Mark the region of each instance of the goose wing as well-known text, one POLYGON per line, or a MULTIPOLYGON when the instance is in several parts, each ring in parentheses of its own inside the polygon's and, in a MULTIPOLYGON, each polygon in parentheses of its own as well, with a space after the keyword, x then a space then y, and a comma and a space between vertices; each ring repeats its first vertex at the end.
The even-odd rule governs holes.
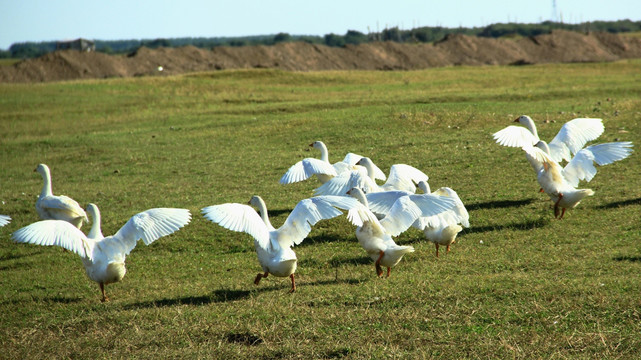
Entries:
POLYGON ((420 170, 409 165, 403 164, 396 164, 391 166, 390 173, 388 179, 382 188, 392 190, 404 190, 412 192, 416 192, 416 186, 413 184, 422 181, 428 181, 428 176, 420 170))
POLYGON ((154 208, 139 213, 130 218, 127 222, 116 234, 111 237, 105 238, 102 243, 107 246, 120 247, 123 254, 128 255, 135 247, 140 238, 147 246, 159 238, 173 233, 189 223, 191 219, 191 215, 187 209, 165 208, 154 208))
POLYGON ((73 225, 65 221, 59 220, 44 220, 29 225, 20 229, 13 233, 12 237, 16 242, 47 246, 53 245, 62 247, 77 254, 83 258, 93 260, 93 248, 94 244, 93 240, 87 238, 85 234, 73 225))
POLYGON ((600 136, 604 132, 604 127, 601 119, 593 118, 576 118, 564 124, 552 141, 548 144, 550 148, 551 158, 557 162, 564 160, 570 161, 572 154, 576 154, 584 147, 587 142, 594 140, 600 136))
POLYGON ((469 227, 469 215, 462 202, 455 191, 448 187, 442 187, 432 193, 439 196, 448 197, 454 200, 456 204, 456 206, 450 210, 442 212, 432 216, 419 218, 413 226, 414 227, 422 230, 426 227, 429 227, 438 229, 448 227, 446 226, 461 224, 466 227, 469 227))
MULTIPOLYGON (((351 166, 353 166, 360 161, 363 157, 363 156, 352 153, 348 153, 342 161, 343 163, 347 163, 351 166)), ((372 162, 372 163, 374 170, 375 179, 384 180, 382 181, 386 180, 386 176, 384 172, 376 165, 372 162)))
POLYGON ((388 191, 384 191, 365 194, 367 199, 369 208, 373 213, 383 215, 387 215, 391 210, 394 204, 400 197, 405 196, 411 195, 414 193, 409 191, 397 190, 392 190, 388 191))
POLYGON ((64 195, 55 196, 51 195, 40 199, 39 204, 40 207, 45 209, 52 214, 59 214, 58 216, 53 215, 60 219, 67 218, 73 218, 82 217, 86 223, 88 220, 87 214, 77 202, 69 197, 64 195))
POLYGON ((0 215, 0 227, 7 225, 11 220, 11 218, 9 216, 5 215, 0 215))
POLYGON ((289 247, 300 244, 307 236, 311 230, 311 227, 321 220, 332 218, 344 214, 339 209, 349 210, 358 206, 359 204, 357 200, 353 198, 341 196, 319 196, 301 200, 294 208, 283 225, 276 231, 278 235, 278 242, 281 247, 289 247))
POLYGON ((616 161, 624 159, 630 155, 632 151, 631 147, 634 145, 630 142, 614 142, 601 144, 592 145, 578 151, 574 157, 563 169, 562 173, 567 182, 576 188, 581 180, 590 181, 596 175, 597 171, 594 163, 601 166, 610 164, 616 161))
POLYGON ((415 194, 402 197, 397 200, 392 207, 388 215, 380 221, 381 224, 391 236, 396 236, 406 230, 420 217, 426 217, 435 215, 453 209, 456 205, 455 201, 451 198, 430 194, 415 194))
POLYGON ((336 195, 341 196, 347 193, 351 189, 355 187, 361 188, 365 193, 379 191, 378 185, 368 176, 364 168, 360 168, 349 172, 344 172, 333 178, 315 190, 315 195, 336 195))
POLYGON ((511 125, 493 134, 493 136, 496 142, 501 145, 511 147, 517 147, 532 146, 536 144, 539 140, 538 136, 535 136, 534 134, 524 127, 511 125))
POLYGON ((316 174, 322 174, 336 176, 337 172, 332 165, 319 159, 311 158, 305 158, 290 167, 288 171, 280 178, 280 184, 288 184, 302 181, 307 179, 316 174))
POLYGON ((224 203, 226 204, 215 205, 206 207, 201 210, 205 218, 229 230, 240 232, 244 232, 252 236, 261 247, 266 250, 269 248, 269 237, 270 230, 255 209, 247 205, 235 203, 224 203))
POLYGON ((436 195, 452 198, 456 204, 454 208, 450 211, 445 212, 442 214, 452 214, 460 220, 455 223, 461 223, 465 227, 469 227, 469 214, 460 198, 456 192, 452 189, 448 187, 442 187, 432 193, 436 195))

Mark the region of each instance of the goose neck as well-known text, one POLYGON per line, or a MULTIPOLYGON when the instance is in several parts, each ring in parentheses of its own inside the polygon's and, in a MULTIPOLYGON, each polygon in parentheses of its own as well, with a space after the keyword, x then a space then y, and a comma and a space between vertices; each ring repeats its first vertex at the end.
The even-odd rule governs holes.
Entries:
POLYGON ((323 142, 319 141, 319 149, 321 153, 321 160, 329 163, 329 157, 328 150, 326 146, 323 142))
POLYGON ((88 204, 87 211, 91 217, 93 222, 90 230, 87 236, 92 239, 100 239, 104 238, 104 237, 101 231, 101 217, 100 212, 98 208, 95 204, 88 204))
POLYGON ((271 227, 272 226, 268 216, 267 208, 265 203, 261 197, 257 196, 256 195, 252 201, 252 204, 257 207, 261 218, 265 224, 269 227, 271 227))
POLYGON ((40 195, 41 199, 43 197, 52 195, 52 188, 50 172, 48 168, 44 166, 38 168, 38 171, 41 175, 44 181, 43 187, 40 195))

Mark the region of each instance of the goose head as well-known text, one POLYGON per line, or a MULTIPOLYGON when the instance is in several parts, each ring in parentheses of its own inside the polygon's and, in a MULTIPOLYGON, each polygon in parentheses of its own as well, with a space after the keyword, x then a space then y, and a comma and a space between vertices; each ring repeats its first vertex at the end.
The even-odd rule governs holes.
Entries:
POLYGON ((519 123, 528 129, 534 136, 538 138, 538 134, 536 128, 536 127, 533 121, 529 116, 525 115, 522 115, 514 121, 519 123))
POLYGON ((431 194, 431 190, 429 184, 425 181, 422 180, 417 183, 417 187, 422 190, 424 194, 431 194))
POLYGON ((34 172, 37 172, 43 176, 43 178, 49 177, 50 175, 50 171, 47 165, 43 164, 39 164, 34 170, 34 172))
POLYGON ((536 144, 535 145, 536 147, 544 151, 547 155, 551 155, 550 149, 548 145, 545 141, 541 140, 536 144))
POLYGON ((321 149, 326 148, 325 144, 321 141, 316 141, 312 143, 309 146, 319 150, 323 150, 321 149))
POLYGON ((255 195, 250 199, 251 200, 247 203, 255 207, 260 208, 264 203, 264 202, 260 196, 255 195))
POLYGON ((355 164, 358 165, 363 166, 367 171, 367 173, 370 178, 375 179, 375 166, 371 159, 367 157, 363 157, 355 164))
POLYGON ((365 194, 362 189, 356 187, 351 189, 346 193, 349 195, 353 197, 367 207, 368 206, 368 202, 366 197, 365 194))

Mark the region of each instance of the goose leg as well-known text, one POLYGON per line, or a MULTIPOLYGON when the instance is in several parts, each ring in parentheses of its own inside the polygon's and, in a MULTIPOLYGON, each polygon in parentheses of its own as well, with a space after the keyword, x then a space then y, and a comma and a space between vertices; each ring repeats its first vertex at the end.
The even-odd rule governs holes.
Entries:
POLYGON ((296 288, 294 275, 293 272, 291 275, 290 273, 291 284, 292 282, 292 287, 290 291, 290 293, 292 293, 296 291, 296 288))
POLYGON ((387 267, 387 273, 386 277, 388 278, 390 275, 391 271, 391 267, 387 267))
POLYGON ((449 243, 446 247, 446 252, 449 253, 450 251, 450 245, 449 243))
POLYGON ((559 219, 562 219, 566 211, 566 208, 562 208, 562 210, 561 215, 559 219))
POLYGON ((436 257, 439 257, 439 244, 437 243, 435 243, 436 251, 436 257))
POLYGON ((99 284, 101 292, 103 297, 102 296, 101 302, 108 302, 109 300, 110 299, 106 296, 104 288, 104 283, 100 282, 99 284))
POLYGON ((559 204, 562 198, 563 198, 563 194, 561 193, 558 194, 558 199, 555 203, 554 206, 554 210, 555 218, 558 218, 559 214, 559 204))
POLYGON ((380 251, 380 254, 378 258, 375 263, 376 272, 379 277, 383 274, 382 267, 381 269, 380 263, 384 255, 384 251, 380 251))
POLYGON ((264 274, 258 273, 253 284, 258 285, 261 279, 264 278, 268 277, 269 273, 267 270, 264 274))

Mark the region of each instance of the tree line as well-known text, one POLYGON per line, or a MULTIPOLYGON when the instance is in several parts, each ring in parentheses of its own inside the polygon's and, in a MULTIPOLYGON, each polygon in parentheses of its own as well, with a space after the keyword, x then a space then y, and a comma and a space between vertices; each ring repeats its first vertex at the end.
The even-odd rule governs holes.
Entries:
MULTIPOLYGON (((472 36, 489 37, 494 38, 520 36, 526 37, 549 33, 553 30, 559 29, 582 32, 608 32, 613 33, 636 32, 641 31, 641 21, 621 20, 617 21, 598 21, 575 24, 569 24, 547 21, 535 24, 501 23, 493 24, 483 27, 466 27, 450 28, 437 26, 433 27, 421 27, 408 30, 402 30, 397 27, 387 28, 379 32, 371 32, 366 34, 355 30, 349 30, 343 35, 333 34, 327 34, 323 36, 291 35, 287 33, 280 33, 273 35, 267 35, 236 37, 189 37, 165 39, 141 40, 95 40, 96 51, 111 54, 126 54, 131 53, 142 47, 154 48, 163 47, 180 47, 189 45, 201 48, 209 49, 220 46, 274 45, 285 42, 304 42, 339 47, 378 41, 391 41, 405 43, 429 43, 438 41, 451 34, 463 34, 472 36)), ((0 58, 34 58, 56 50, 56 42, 51 40, 46 42, 26 42, 12 44, 8 50, 0 50, 0 58)))

